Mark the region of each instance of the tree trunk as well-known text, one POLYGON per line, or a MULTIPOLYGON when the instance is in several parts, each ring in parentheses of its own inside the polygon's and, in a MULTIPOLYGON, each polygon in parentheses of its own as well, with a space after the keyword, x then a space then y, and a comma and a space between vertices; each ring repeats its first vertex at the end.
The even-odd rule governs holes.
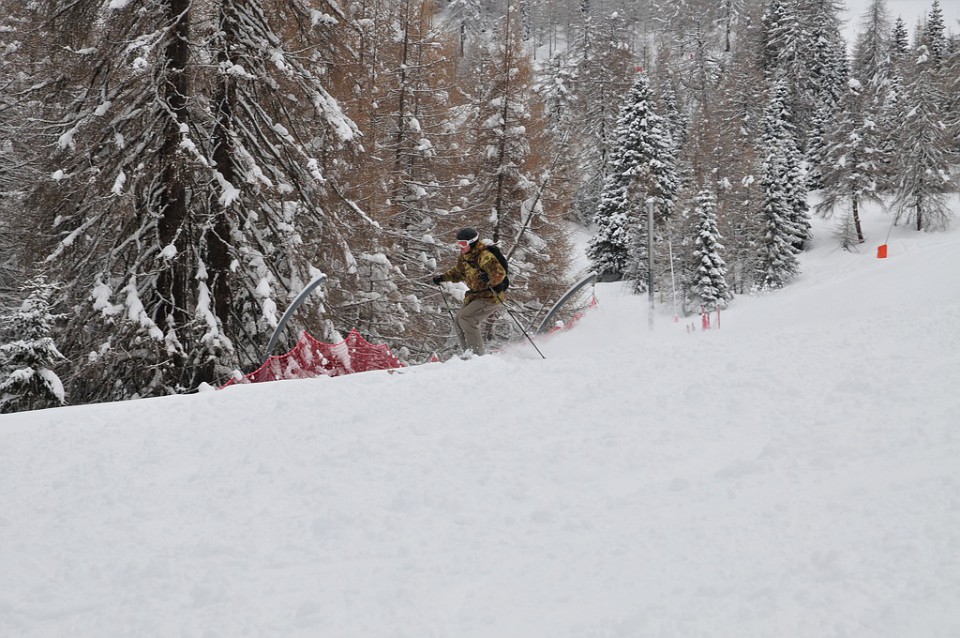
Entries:
MULTIPOLYGON (((215 209, 215 217, 207 242, 207 254, 211 293, 213 298, 213 309, 227 335, 231 336, 228 330, 231 304, 230 265, 230 209, 227 205, 215 209)), ((236 184, 235 152, 232 134, 234 111, 236 100, 236 78, 227 74, 220 74, 216 100, 216 120, 213 137, 213 157, 217 169, 228 183, 236 184)), ((237 40, 237 22, 232 0, 225 0, 221 3, 220 16, 220 27, 224 35, 225 49, 229 49, 231 43, 237 40)), ((218 53, 218 62, 231 63, 229 50, 223 50, 218 53)))
POLYGON ((853 213, 853 217, 858 240, 858 243, 864 243, 865 239, 863 234, 859 212, 859 200, 855 197, 852 202, 853 213))
POLYGON ((180 138, 180 126, 188 121, 187 104, 187 77, 185 72, 189 56, 188 40, 190 0, 169 0, 168 15, 172 23, 171 38, 165 50, 165 56, 167 71, 161 86, 163 98, 170 111, 167 116, 160 153, 163 167, 160 179, 158 237, 161 248, 174 244, 178 253, 159 273, 157 286, 160 297, 156 312, 156 322, 164 332, 183 327, 188 320, 186 293, 190 275, 188 261, 183 251, 186 238, 182 230, 187 217, 187 192, 181 157, 178 157, 180 138))

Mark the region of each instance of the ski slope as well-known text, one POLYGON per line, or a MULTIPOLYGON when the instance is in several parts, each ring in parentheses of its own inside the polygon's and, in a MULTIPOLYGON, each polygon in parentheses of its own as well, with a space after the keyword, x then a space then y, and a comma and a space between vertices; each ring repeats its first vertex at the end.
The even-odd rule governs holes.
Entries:
POLYGON ((484 358, 344 377, 235 387, 219 392, 0 416, 0 637, 61 637, 604 638, 608 637, 733 638, 957 638, 960 630, 960 233, 923 234, 895 228, 886 261, 874 258, 890 220, 874 209, 864 222, 869 241, 859 254, 836 249, 829 224, 817 220, 815 248, 803 256, 803 276, 780 293, 737 299, 716 330, 689 333, 668 307, 657 306, 653 330, 647 327, 646 298, 627 295, 618 283, 597 286, 598 305, 574 330, 538 341, 545 361, 525 342, 484 358))

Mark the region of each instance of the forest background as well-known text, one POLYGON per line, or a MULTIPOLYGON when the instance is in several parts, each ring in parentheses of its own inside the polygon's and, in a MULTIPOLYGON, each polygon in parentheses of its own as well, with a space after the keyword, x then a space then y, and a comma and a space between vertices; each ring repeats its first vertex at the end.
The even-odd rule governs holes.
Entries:
MULTIPOLYGON (((737 294, 760 293, 786 285, 798 272, 797 254, 809 246, 809 214, 835 217, 838 246, 854 250, 866 241, 857 216, 864 200, 887 201, 892 222, 931 232, 947 227, 960 146, 960 41, 947 26, 938 0, 916 25, 890 15, 883 0, 868 2, 853 43, 845 41, 839 0, 680 0, 657 2, 577 0, 375 0, 332 2, 317 0, 35 0, 4 3, 0 34, 0 411, 187 392, 259 366, 283 311, 309 282, 325 279, 284 333, 289 348, 303 329, 333 342, 353 327, 411 363, 454 352, 449 312, 458 291, 432 286, 429 276, 453 262, 452 238, 459 226, 475 226, 511 258, 510 308, 523 325, 533 326, 573 282, 571 228, 590 228, 590 265, 605 278, 626 280, 639 293, 649 288, 683 314, 727 305, 737 294), (649 200, 656 208, 652 238, 642 209, 649 200), (656 253, 655 273, 646 269, 648 241, 656 253)), ((488 327, 494 342, 517 338, 517 325, 506 315, 488 327)))

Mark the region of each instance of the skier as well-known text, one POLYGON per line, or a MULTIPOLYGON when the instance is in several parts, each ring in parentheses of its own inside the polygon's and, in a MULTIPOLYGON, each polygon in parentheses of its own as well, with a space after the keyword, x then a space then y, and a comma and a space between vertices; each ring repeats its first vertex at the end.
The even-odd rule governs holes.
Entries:
POLYGON ((457 282, 464 282, 469 288, 464 298, 463 305, 456 315, 455 322, 459 343, 465 354, 472 352, 477 355, 484 355, 484 346, 481 331, 482 322, 495 313, 503 301, 501 290, 507 278, 507 271, 498 258, 480 239, 478 231, 469 226, 458 231, 456 238, 460 254, 455 266, 442 274, 433 275, 433 283, 439 285, 442 281, 457 282))

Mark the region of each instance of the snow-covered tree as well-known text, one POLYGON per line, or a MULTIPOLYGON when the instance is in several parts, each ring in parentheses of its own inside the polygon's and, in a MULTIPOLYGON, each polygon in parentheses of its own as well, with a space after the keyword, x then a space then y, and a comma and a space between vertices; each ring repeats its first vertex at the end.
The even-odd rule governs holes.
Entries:
POLYGON ((757 177, 761 150, 758 141, 761 137, 765 97, 764 90, 765 84, 762 66, 759 62, 761 48, 758 43, 762 36, 759 20, 745 19, 737 25, 729 58, 718 92, 717 102, 711 117, 714 147, 708 174, 715 185, 718 205, 718 224, 724 237, 731 284, 736 291, 743 292, 748 288, 756 253, 755 238, 759 235, 757 211, 761 208, 761 194, 757 177))
POLYGON ((797 175, 790 158, 796 156, 795 143, 784 116, 786 91, 783 83, 778 83, 764 115, 764 132, 761 144, 764 154, 760 174, 760 181, 763 192, 761 235, 758 239, 758 250, 756 266, 756 287, 762 290, 781 288, 800 271, 795 248, 801 232, 793 221, 795 214, 795 199, 797 175))
POLYGON ((928 61, 934 68, 939 69, 946 59, 948 52, 948 43, 943 13, 939 0, 933 0, 927 19, 919 35, 918 48, 925 45, 928 55, 928 61))
POLYGON ((461 57, 465 55, 468 45, 489 26, 488 15, 483 9, 483 0, 450 0, 447 10, 451 20, 459 34, 459 52, 461 57))
POLYGON ((718 308, 725 308, 732 295, 726 280, 726 264, 722 256, 725 247, 720 243, 721 238, 717 225, 717 210, 716 199, 711 189, 702 189, 697 196, 697 206, 695 212, 697 224, 693 255, 695 272, 692 291, 707 311, 711 312, 718 308))
POLYGON ((898 64, 903 62, 907 55, 909 48, 909 34, 905 23, 899 15, 895 21, 890 40, 890 57, 893 63, 898 64))
POLYGON ((615 135, 617 142, 612 154, 610 168, 595 218, 596 232, 589 244, 588 256, 597 272, 610 277, 630 276, 638 292, 644 290, 647 282, 647 229, 645 203, 650 197, 656 201, 656 216, 661 221, 670 216, 680 186, 674 147, 664 120, 653 108, 647 73, 640 72, 621 110, 615 135))
POLYGON ((524 55, 519 35, 520 30, 519 17, 514 10, 509 10, 497 26, 495 38, 481 55, 477 69, 478 86, 475 125, 478 156, 476 179, 470 194, 471 205, 482 211, 489 221, 492 241, 511 240, 518 235, 522 223, 521 212, 522 203, 534 196, 536 186, 529 173, 527 163, 533 150, 527 133, 532 117, 531 108, 534 102, 532 69, 528 58, 524 55))
POLYGON ((915 223, 916 230, 940 230, 946 227, 952 215, 946 199, 954 187, 950 175, 951 165, 952 141, 948 128, 943 121, 940 107, 944 99, 939 87, 937 71, 925 45, 918 48, 913 78, 906 88, 906 96, 903 105, 906 112, 900 123, 899 144, 896 163, 898 178, 893 205, 897 222, 915 223))
POLYGON ((892 33, 888 18, 886 0, 871 0, 866 11, 860 18, 860 29, 854 48, 852 67, 852 76, 864 85, 881 85, 890 72, 891 48, 892 33))
POLYGON ((0 413, 5 413, 65 405, 66 398, 63 384, 54 369, 66 360, 59 351, 52 336, 56 322, 64 317, 53 312, 53 299, 57 288, 46 281, 45 276, 37 275, 21 289, 26 296, 20 307, 9 315, 0 316, 0 323, 3 327, 2 339, 0 347, 0 413))
POLYGON ((587 17, 582 36, 573 43, 571 54, 576 65, 575 78, 575 97, 570 125, 571 153, 577 163, 579 175, 574 205, 576 217, 588 225, 596 212, 610 165, 610 159, 616 140, 615 135, 616 125, 622 103, 630 88, 636 64, 629 43, 630 37, 622 17, 618 15, 604 18, 587 17))
POLYGON ((776 181, 780 183, 780 194, 787 205, 784 220, 791 230, 792 237, 790 243, 796 253, 806 248, 812 237, 812 229, 809 216, 807 176, 789 106, 789 91, 787 82, 781 79, 771 91, 772 95, 766 110, 763 121, 764 129, 761 140, 762 151, 767 157, 764 163, 772 170, 781 174, 776 181))
POLYGON ((818 158, 822 147, 823 123, 830 120, 824 109, 838 109, 847 77, 846 58, 846 46, 841 36, 840 7, 838 0, 772 0, 767 6, 763 16, 764 34, 764 69, 769 83, 786 82, 786 100, 799 149, 813 162, 818 158))
POLYGON ((896 160, 897 150, 901 142, 900 135, 901 118, 903 114, 902 104, 905 99, 904 83, 900 70, 901 65, 894 65, 889 78, 875 99, 882 97, 882 101, 871 105, 877 128, 877 141, 879 145, 876 150, 881 171, 878 179, 877 190, 886 193, 893 189, 897 180, 897 169, 896 160))
MULTIPOLYGON (((878 182, 882 179, 883 167, 880 156, 881 140, 877 125, 872 119, 873 110, 868 109, 870 96, 858 80, 851 79, 849 92, 845 100, 841 116, 829 141, 822 170, 822 198, 817 207, 817 213, 829 218, 837 208, 849 204, 849 210, 844 210, 843 226, 848 227, 846 216, 850 217, 854 232, 854 243, 864 243, 864 238, 860 218, 860 207, 866 201, 879 201, 878 182)), ((848 234, 843 233, 844 242, 848 242, 848 234)), ((850 244, 844 243, 844 248, 849 248, 850 244)))
POLYGON ((62 45, 50 50, 60 74, 35 89, 48 97, 44 131, 54 150, 44 161, 44 178, 25 201, 38 225, 56 234, 47 262, 62 284, 61 298, 73 311, 65 328, 64 350, 78 368, 71 376, 75 400, 91 400, 162 394, 212 382, 231 369, 259 364, 283 304, 321 269, 342 278, 355 271, 350 239, 341 216, 352 215, 351 223, 362 226, 361 216, 335 196, 339 148, 356 140, 357 131, 321 82, 325 32, 346 19, 334 4, 321 11, 300 1, 222 0, 202 5, 185 0, 160 0, 146 4, 87 0, 62 7, 54 3, 36 3, 37 19, 56 26, 62 45))

